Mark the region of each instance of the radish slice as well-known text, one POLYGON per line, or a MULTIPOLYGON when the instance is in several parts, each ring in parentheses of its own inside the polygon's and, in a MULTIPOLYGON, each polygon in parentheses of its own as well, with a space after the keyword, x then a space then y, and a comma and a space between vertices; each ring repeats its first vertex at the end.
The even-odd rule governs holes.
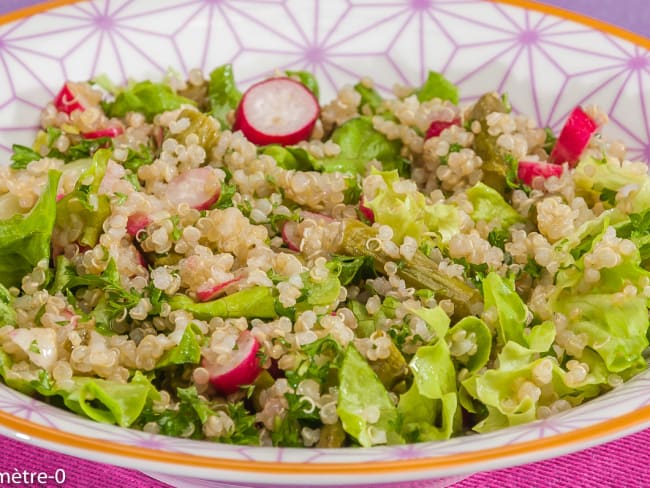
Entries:
POLYGON ((205 289, 200 289, 196 291, 197 299, 201 302, 206 302, 214 299, 227 289, 231 285, 240 281, 242 277, 237 277, 230 280, 228 280, 205 289))
POLYGON ((284 222, 281 230, 281 234, 283 241, 287 246, 290 250, 294 251, 299 252, 300 250, 301 237, 298 232, 298 222, 288 220, 284 222))
POLYGON ((267 79, 252 86, 244 94, 236 111, 234 129, 242 131, 249 141, 259 145, 277 144, 284 145, 292 145, 309 138, 318 116, 320 108, 317 100, 311 91, 301 83, 285 77, 267 79))
POLYGON ((583 111, 581 107, 576 107, 572 112, 564 126, 556 143, 549 157, 548 163, 559 164, 568 162, 570 167, 574 167, 577 163, 581 155, 589 143, 591 137, 598 128, 598 124, 587 114, 583 111))
POLYGON ((66 82, 63 86, 55 98, 53 102, 57 110, 64 113, 69 114, 76 110, 83 111, 92 106, 98 105, 101 98, 101 94, 91 89, 88 85, 82 83, 66 82))
POLYGON ((460 125, 460 118, 456 118, 451 121, 444 121, 436 120, 432 121, 426 133, 425 138, 426 139, 439 136, 442 132, 444 130, 454 125, 460 125))
MULTIPOLYGON (((298 222, 292 220, 284 221, 281 231, 281 235, 284 242, 290 250, 300 252, 300 247, 302 240, 302 230, 300 227, 298 222)), ((301 222, 308 219, 315 221, 319 225, 325 225, 335 220, 332 217, 322 214, 306 211, 300 211, 301 222)))
POLYGON ((374 215, 374 211, 370 208, 365 205, 365 197, 362 195, 360 198, 359 203, 359 207, 358 207, 360 212, 369 222, 374 223, 375 220, 374 215))
POLYGON ((151 222, 151 219, 146 214, 138 212, 129 216, 127 222, 126 229, 128 234, 133 237, 136 237, 140 231, 144 230, 151 222))
POLYGON ((188 170, 175 178, 167 185, 166 196, 168 200, 172 205, 177 206, 181 204, 186 204, 197 210, 206 210, 219 200, 221 189, 221 184, 215 172, 210 167, 201 167, 188 170))
POLYGON ((529 186, 532 186, 534 178, 541 177, 545 179, 551 176, 555 176, 560 177, 563 172, 563 167, 562 165, 543 162, 539 162, 519 161, 517 175, 520 181, 529 186))
POLYGON ((114 124, 94 131, 83 133, 81 134, 84 139, 96 139, 100 138, 105 137, 111 138, 116 137, 124 133, 124 130, 122 126, 118 124, 114 124))
POLYGON ((260 347, 258 340, 248 331, 243 331, 238 337, 235 348, 231 353, 226 364, 211 364, 204 358, 203 363, 203 367, 207 369, 209 373, 210 381, 215 388, 225 394, 235 393, 241 386, 253 383, 262 370, 257 353, 260 347))

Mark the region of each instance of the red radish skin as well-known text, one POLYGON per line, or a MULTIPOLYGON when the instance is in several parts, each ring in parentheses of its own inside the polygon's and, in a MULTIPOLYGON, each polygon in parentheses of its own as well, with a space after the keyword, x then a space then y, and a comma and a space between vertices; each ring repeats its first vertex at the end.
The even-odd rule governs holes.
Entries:
POLYGON ((214 171, 208 167, 200 167, 191 169, 174 178, 167 186, 166 196, 169 202, 176 207, 181 204, 186 204, 197 210, 207 210, 219 200, 221 189, 221 185, 214 171))
POLYGON ((451 121, 442 121, 436 120, 432 121, 426 133, 425 138, 426 139, 439 136, 442 132, 444 130, 452 126, 456 125, 460 125, 460 118, 456 118, 451 121))
POLYGON ((69 114, 76 110, 83 111, 92 106, 96 106, 99 102, 101 95, 95 93, 87 86, 80 83, 66 82, 56 96, 53 102, 57 110, 64 113, 69 114))
POLYGON ((126 229, 128 234, 133 237, 136 237, 139 232, 143 230, 151 223, 151 219, 146 214, 142 213, 136 213, 129 216, 127 222, 126 229))
POLYGON ((360 197, 359 206, 359 210, 362 215, 371 223, 374 223, 375 219, 373 210, 365 205, 365 198, 363 195, 360 197))
POLYGON ((572 112, 567 120, 549 157, 548 163, 559 164, 568 162, 570 167, 574 168, 583 152, 588 145, 592 135, 597 131, 598 125, 588 114, 583 111, 581 107, 576 107, 572 112))
POLYGON ((301 83, 287 77, 279 77, 265 80, 250 87, 244 94, 236 111, 233 129, 242 131, 249 141, 259 145, 277 144, 284 145, 292 145, 309 138, 319 115, 320 108, 318 102, 313 93, 301 83))
POLYGON ((113 125, 94 131, 82 133, 82 137, 89 140, 96 139, 104 137, 113 138, 123 134, 125 129, 120 125, 113 125))
POLYGON ((551 176, 555 176, 560 177, 563 172, 563 167, 562 165, 543 162, 537 162, 519 161, 517 173, 518 179, 523 183, 529 186, 532 186, 534 179, 540 177, 545 179, 551 176))
POLYGON ((237 277, 215 285, 205 289, 198 290, 196 294, 197 298, 200 302, 206 302, 215 299, 231 285, 236 283, 240 281, 242 277, 237 277))
POLYGON ((209 374, 211 384, 219 391, 224 394, 230 394, 236 392, 242 386, 253 383, 262 369, 259 358, 257 356, 260 346, 258 340, 248 331, 243 331, 239 336, 236 343, 236 347, 232 352, 228 362, 225 364, 212 364, 204 358, 203 363, 203 367, 207 369, 209 374))

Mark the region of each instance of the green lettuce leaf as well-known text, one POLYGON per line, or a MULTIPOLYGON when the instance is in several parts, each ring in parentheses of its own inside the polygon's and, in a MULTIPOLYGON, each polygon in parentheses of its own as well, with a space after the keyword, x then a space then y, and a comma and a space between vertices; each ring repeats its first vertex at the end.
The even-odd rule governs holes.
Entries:
POLYGON ((50 253, 51 236, 56 217, 56 196, 58 181, 60 176, 59 172, 51 171, 48 176, 48 181, 38 201, 29 213, 16 215, 6 220, 0 220, 0 283, 6 287, 19 286, 23 277, 31 272, 38 262, 44 259, 49 259, 50 253))
POLYGON ((435 344, 419 348, 409 365, 414 377, 412 388, 405 394, 400 397, 398 409, 402 419, 402 435, 410 442, 416 442, 449 439, 460 427, 460 411, 458 407, 458 398, 456 382, 456 372, 445 339, 440 339, 435 344))
POLYGON ((381 108, 383 103, 383 99, 376 89, 369 87, 362 83, 358 83, 354 86, 354 90, 358 92, 361 96, 361 100, 359 106, 362 107, 367 106, 372 113, 377 113, 381 108))
POLYGON ((419 241, 430 234, 435 234, 442 243, 447 243, 451 237, 459 232, 460 226, 460 218, 458 210, 455 206, 439 203, 432 205, 427 205, 424 195, 415 189, 409 192, 395 191, 392 186, 399 182, 400 178, 397 171, 372 172, 381 176, 386 184, 385 188, 379 189, 374 197, 364 203, 374 212, 375 221, 383 225, 388 225, 393 229, 394 235, 393 240, 400 245, 407 235, 419 241))
POLYGON ((16 313, 13 304, 14 298, 11 294, 6 287, 0 284, 0 327, 6 325, 14 325, 16 318, 16 313))
POLYGON ((466 191, 467 198, 472 203, 473 209, 471 216, 474 221, 484 221, 489 223, 495 221, 499 222, 501 228, 506 229, 515 223, 524 221, 524 218, 508 204, 500 193, 491 187, 479 181, 476 185, 466 191))
POLYGON ((60 229, 69 226, 80 227, 81 232, 77 242, 81 245, 88 247, 95 247, 103 230, 102 226, 105 220, 110 214, 110 199, 107 195, 98 193, 101 182, 104 177, 111 151, 107 149, 101 149, 94 154, 91 166, 80 175, 74 191, 65 196, 56 203, 56 224, 60 229))
POLYGON ((264 147, 260 149, 261 154, 268 155, 274 158, 280 167, 286 169, 291 170, 308 171, 313 169, 316 162, 315 158, 305 150, 301 148, 289 146, 284 146, 273 144, 264 147))
POLYGON ((231 64, 225 64, 213 70, 210 74, 208 89, 208 99, 210 103, 210 111, 213 117, 219 121, 222 129, 230 128, 227 118, 228 113, 237 108, 242 96, 236 85, 231 64))
POLYGON ((388 393, 372 369, 353 345, 348 345, 339 373, 339 390, 337 412, 342 423, 344 430, 364 447, 369 447, 373 445, 373 439, 371 433, 371 428, 385 432, 389 444, 400 443, 401 439, 396 431, 398 418, 397 410, 388 393), (370 409, 377 409, 379 413, 379 419, 372 424, 366 419, 364 413, 370 409))
POLYGON ((276 301, 270 288, 263 286, 258 286, 245 289, 215 300, 204 302, 195 302, 185 295, 178 294, 170 298, 168 303, 173 310, 185 310, 193 314, 197 319, 208 320, 214 317, 231 318, 245 317, 250 318, 277 318, 276 301))
POLYGON ((423 85, 416 91, 416 95, 419 101, 422 102, 437 98, 450 101, 454 104, 458 104, 459 98, 458 88, 441 74, 433 71, 429 71, 427 78, 423 85))
POLYGON ((340 153, 336 156, 317 160, 315 168, 325 172, 340 172, 365 175, 368 162, 375 160, 381 161, 384 171, 396 169, 402 174, 407 174, 407 162, 400 154, 402 143, 398 140, 389 141, 384 135, 374 129, 372 121, 367 117, 357 117, 347 121, 333 132, 331 140, 340 146, 340 153))
POLYGON ((156 368, 161 368, 172 365, 193 364, 199 364, 201 357, 201 350, 200 339, 202 335, 199 328, 194 324, 190 323, 186 328, 178 345, 173 348, 166 351, 156 364, 156 368))
POLYGON ((501 277, 496 272, 491 272, 482 281, 485 310, 493 308, 497 311, 497 335, 501 344, 505 344, 509 341, 514 341, 521 345, 527 345, 524 335, 524 328, 526 327, 527 307, 519 295, 514 288, 514 284, 501 277))
POLYGON ((450 339, 457 333, 461 331, 465 332, 466 336, 474 335, 477 348, 476 352, 461 361, 465 366, 470 374, 478 371, 486 365, 490 357, 492 346, 492 334, 488 326, 480 318, 473 316, 466 316, 454 325, 447 333, 447 338, 450 339))
POLYGON ((118 93, 113 102, 104 103, 104 110, 109 117, 123 117, 129 112, 139 112, 144 114, 150 123, 156 115, 171 110, 179 109, 183 104, 195 105, 194 101, 179 95, 166 83, 155 83, 147 80, 131 84, 118 93))

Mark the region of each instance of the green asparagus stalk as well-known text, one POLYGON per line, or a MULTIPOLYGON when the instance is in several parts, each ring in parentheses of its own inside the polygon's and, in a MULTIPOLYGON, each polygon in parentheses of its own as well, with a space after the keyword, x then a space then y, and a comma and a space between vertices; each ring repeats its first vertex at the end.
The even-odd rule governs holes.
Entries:
POLYGON ((507 151, 501 148, 497 145, 497 136, 488 134, 487 116, 493 112, 507 113, 507 108, 503 100, 494 93, 487 93, 480 98, 473 107, 470 118, 471 120, 480 122, 481 126, 481 132, 475 135, 473 146, 474 151, 483 161, 482 167, 483 173, 482 181, 502 194, 506 191, 507 185, 507 176, 510 169, 510 163, 506 157, 507 151))
POLYGON ((237 317, 272 319, 277 317, 275 298, 270 287, 257 286, 248 288, 224 297, 212 301, 197 303, 187 296, 180 294, 171 297, 169 301, 172 310, 185 310, 192 313, 199 320, 209 320, 214 317, 229 318, 239 318, 237 317))
MULTIPOLYGON (((437 264, 421 252, 417 251, 413 258, 398 269, 397 273, 408 285, 417 289, 429 289, 433 291, 437 299, 449 299, 454 303, 455 309, 454 316, 459 317, 469 315, 472 306, 482 301, 479 292, 459 278, 449 276, 439 270, 437 264)), ((375 268, 379 273, 383 273, 385 264, 394 260, 381 249, 367 246, 368 239, 376 237, 376 230, 359 221, 350 219, 345 221, 342 241, 339 250, 340 254, 355 256, 371 256, 374 260, 375 268)))

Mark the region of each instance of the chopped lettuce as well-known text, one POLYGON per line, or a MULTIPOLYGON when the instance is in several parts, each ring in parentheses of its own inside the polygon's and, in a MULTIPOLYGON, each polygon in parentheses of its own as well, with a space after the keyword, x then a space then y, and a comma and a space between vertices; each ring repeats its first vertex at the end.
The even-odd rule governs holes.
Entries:
POLYGON ((477 348, 475 353, 470 355, 466 358, 461 358, 461 361, 465 366, 470 374, 478 371, 486 365, 490 357, 492 346, 492 334, 489 328, 485 322, 479 318, 474 316, 466 316, 454 325, 447 333, 447 338, 453 338, 455 334, 464 331, 466 338, 473 334, 477 348))
POLYGON ((240 101, 242 96, 236 85, 232 69, 232 65, 226 64, 215 69, 211 72, 208 87, 208 98, 210 105, 210 112, 213 117, 219 121, 222 129, 231 128, 227 119, 228 113, 236 108, 240 101))
POLYGON ((308 171, 314 168, 316 161, 314 157, 304 149, 298 147, 286 146, 282 146, 277 144, 273 144, 264 147, 260 150, 261 154, 267 155, 273 157, 281 168, 291 170, 308 171))
POLYGON ((104 177, 111 151, 106 149, 101 149, 94 154, 91 166, 83 172, 79 178, 74 191, 65 196, 56 203, 56 225, 60 228, 71 228, 78 229, 79 235, 77 240, 80 245, 87 247, 95 247, 103 230, 102 226, 105 220, 110 214, 110 199, 107 195, 98 193, 101 182, 104 177))
POLYGON ((514 223, 525 221, 523 217, 507 203, 501 194, 493 188, 483 183, 479 182, 465 192, 473 208, 471 216, 474 221, 496 222, 500 223, 501 228, 506 229, 514 223))
POLYGON ((42 156, 37 152, 30 148, 22 145, 16 144, 12 144, 12 150, 13 152, 10 159, 11 159, 12 163, 10 167, 15 170, 27 168, 28 164, 33 161, 37 161, 41 159, 42 156))
POLYGON ((388 393, 372 369, 353 345, 349 345, 345 353, 339 374, 339 390, 337 412, 342 423, 344 430, 364 447, 369 447, 376 444, 388 443, 392 444, 403 442, 397 432, 398 412, 388 393))
POLYGON ((482 281, 484 301, 484 305, 486 310, 494 308, 497 314, 497 335, 501 344, 505 344, 510 341, 514 341, 519 344, 523 345, 527 344, 524 338, 524 329, 526 326, 526 322, 528 310, 525 304, 519 295, 515 291, 513 283, 501 277, 496 272, 491 272, 482 281))
POLYGON ((0 220, 0 283, 6 287, 19 286, 24 276, 30 273, 39 261, 50 258, 51 236, 56 217, 56 193, 60 173, 51 170, 48 176, 48 181, 39 199, 33 208, 26 214, 19 214, 5 220, 0 220))
POLYGON ((15 325, 16 313, 13 307, 13 302, 14 298, 11 294, 6 287, 0 284, 0 327, 7 325, 15 325))
POLYGON ((357 117, 349 120, 335 130, 331 137, 332 141, 340 146, 340 151, 339 155, 317 160, 315 168, 325 172, 340 172, 364 175, 367 170, 367 164, 375 159, 382 164, 382 168, 386 171, 396 169, 402 174, 406 174, 408 169, 406 160, 400 154, 402 143, 398 140, 389 140, 381 133, 374 129, 372 121, 367 117, 357 117))
POLYGON ((270 288, 263 286, 258 286, 242 290, 218 299, 206 302, 195 302, 187 296, 180 294, 170 297, 169 304, 173 310, 185 310, 193 314, 197 319, 208 320, 214 317, 231 318, 245 317, 250 318, 277 318, 276 301, 270 288))
POLYGON ((414 378, 412 387, 399 398, 398 410, 402 420, 402 434, 408 442, 418 442, 449 439, 459 427, 460 413, 457 393, 455 368, 449 354, 448 346, 444 340, 439 340, 433 345, 424 346, 418 349, 414 357, 409 364, 414 378))
POLYGON ((367 107, 371 113, 377 113, 381 108, 383 103, 383 99, 377 90, 362 83, 358 83, 354 86, 354 90, 358 92, 361 96, 361 100, 359 105, 363 111, 363 107, 367 107))
POLYGON ((419 101, 422 102, 437 98, 450 101, 454 104, 458 104, 459 100, 458 88, 441 74, 433 71, 429 71, 427 78, 423 85, 416 91, 416 95, 419 101))
POLYGON ((394 190, 394 184, 401 182, 397 171, 374 172, 382 176, 386 186, 378 190, 375 196, 370 200, 365 201, 365 205, 373 211, 376 222, 389 226, 393 229, 394 235, 393 240, 400 245, 407 235, 419 241, 426 236, 434 234, 444 243, 448 242, 454 234, 458 233, 460 228, 460 218, 458 210, 455 206, 439 203, 427 205, 424 195, 415 189, 406 192, 394 190))
POLYGON ((402 434, 407 441, 414 442, 449 439, 459 427, 460 414, 456 381, 456 373, 445 337, 449 329, 449 319, 439 306, 434 309, 420 309, 418 314, 434 329, 438 338, 433 344, 420 347, 409 364, 413 377, 413 383, 410 389, 400 397, 398 409, 402 422, 402 434))
POLYGON ((154 83, 148 80, 130 84, 117 94, 114 101, 103 104, 106 114, 110 117, 122 117, 131 112, 139 112, 145 115, 148 121, 152 121, 155 115, 171 110, 179 109, 183 104, 195 105, 195 102, 179 95, 167 83, 154 83))
POLYGON ((194 324, 190 323, 185 329, 180 341, 175 347, 166 351, 156 364, 156 368, 163 368, 171 365, 194 364, 199 364, 201 359, 201 348, 200 339, 202 335, 199 328, 194 324))

